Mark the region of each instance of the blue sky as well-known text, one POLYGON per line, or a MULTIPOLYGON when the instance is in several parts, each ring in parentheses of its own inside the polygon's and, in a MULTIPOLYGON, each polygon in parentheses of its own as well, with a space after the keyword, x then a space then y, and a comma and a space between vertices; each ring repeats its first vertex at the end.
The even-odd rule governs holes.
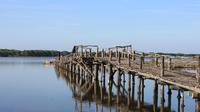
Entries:
POLYGON ((144 51, 165 52, 199 53, 200 53, 200 49, 199 45, 200 39, 200 0, 0 0, 0 48, 31 49, 45 49, 66 50, 70 50, 74 44, 97 44, 103 47, 108 47, 118 45, 132 44, 135 49, 144 51))

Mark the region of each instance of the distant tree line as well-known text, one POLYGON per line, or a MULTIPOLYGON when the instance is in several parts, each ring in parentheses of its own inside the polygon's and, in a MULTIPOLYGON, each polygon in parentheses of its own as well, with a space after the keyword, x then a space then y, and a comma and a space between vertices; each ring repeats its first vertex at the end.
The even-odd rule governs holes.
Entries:
POLYGON ((59 56, 59 54, 64 55, 69 54, 69 52, 67 51, 62 51, 62 52, 54 50, 26 50, 20 51, 22 50, 8 49, 0 49, 0 57, 21 57, 19 56, 23 57, 21 56, 28 57, 52 57, 59 56))

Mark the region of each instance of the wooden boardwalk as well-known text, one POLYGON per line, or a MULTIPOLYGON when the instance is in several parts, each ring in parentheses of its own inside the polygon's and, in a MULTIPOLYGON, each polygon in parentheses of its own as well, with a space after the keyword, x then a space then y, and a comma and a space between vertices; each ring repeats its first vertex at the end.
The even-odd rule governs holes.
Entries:
POLYGON ((186 58, 180 58, 180 59, 172 57, 159 55, 150 53, 139 52, 134 50, 131 45, 123 46, 116 46, 111 48, 105 49, 101 49, 95 45, 79 45, 74 47, 71 54, 65 56, 61 56, 57 58, 56 63, 60 66, 69 70, 81 73, 89 74, 94 80, 99 78, 98 73, 100 70, 104 73, 103 68, 107 69, 109 76, 109 80, 113 80, 113 76, 117 74, 119 75, 125 73, 132 75, 136 75, 140 76, 145 79, 149 79, 156 80, 164 84, 172 85, 182 89, 188 90, 200 93, 200 75, 199 71, 200 65, 200 57, 190 58, 192 59, 186 58), (198 72, 193 73, 186 71, 180 70, 175 69, 177 63, 180 63, 179 68, 192 68, 198 72), (191 59, 194 64, 191 66, 187 63, 191 63, 191 59))

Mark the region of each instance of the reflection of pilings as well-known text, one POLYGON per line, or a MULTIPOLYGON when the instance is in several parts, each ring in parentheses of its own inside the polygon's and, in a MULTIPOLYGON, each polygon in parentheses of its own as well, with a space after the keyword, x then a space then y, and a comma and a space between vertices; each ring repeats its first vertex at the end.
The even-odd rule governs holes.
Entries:
MULTIPOLYGON (((123 87, 126 88, 125 85, 126 84, 125 73, 123 73, 123 87)), ((125 89, 123 89, 123 96, 125 96, 125 89)))
POLYGON ((128 108, 130 108, 131 102, 131 94, 130 96, 131 92, 131 73, 129 73, 128 86, 128 98, 127 102, 128 108))
POLYGON ((102 62, 101 67, 101 74, 100 78, 101 76, 100 80, 101 82, 104 74, 104 69, 105 71, 104 66, 104 64, 102 62))
POLYGON ((161 107, 160 111, 163 112, 164 112, 164 104, 165 100, 164 91, 164 84, 161 84, 160 91, 161 96, 160 94, 161 98, 161 107))
POLYGON ((82 112, 83 109, 81 108, 83 107, 82 104, 82 98, 80 101, 80 112, 82 112))
POLYGON ((178 112, 180 112, 180 103, 181 97, 180 90, 179 88, 177 97, 178 101, 178 112))
POLYGON ((142 89, 142 106, 144 106, 144 89, 145 87, 144 82, 144 78, 142 78, 142 83, 141 81, 142 87, 141 85, 142 89))
POLYGON ((117 82, 117 104, 121 103, 120 102, 120 92, 121 78, 121 71, 122 70, 118 69, 117 82))
POLYGON ((196 98, 198 99, 195 99, 195 112, 200 112, 200 98, 196 98))
POLYGON ((142 77, 138 76, 138 90, 137 95, 138 93, 137 103, 137 107, 140 111, 141 109, 141 78, 142 77))
POLYGON ((158 102, 158 81, 156 79, 154 82, 154 89, 153 102, 153 112, 157 112, 158 102))
POLYGON ((168 84, 168 111, 171 112, 171 98, 172 92, 170 86, 168 84))
POLYGON ((181 108, 182 112, 184 112, 184 106, 185 108, 184 99, 184 90, 182 90, 181 93, 181 100, 182 98, 181 102, 182 100, 181 108))
POLYGON ((109 81, 109 85, 108 96, 108 105, 111 105, 112 99, 112 84, 113 86, 112 80, 110 83, 109 81))
POLYGON ((110 65, 107 66, 109 66, 108 71, 109 69, 109 82, 110 84, 113 79, 113 67, 110 63, 110 65))
POLYGON ((135 98, 135 74, 136 73, 132 74, 132 103, 134 109, 135 107, 135 100, 134 102, 135 98))
POLYGON ((96 67, 95 70, 95 80, 98 80, 98 76, 99 66, 97 63, 95 66, 96 67))

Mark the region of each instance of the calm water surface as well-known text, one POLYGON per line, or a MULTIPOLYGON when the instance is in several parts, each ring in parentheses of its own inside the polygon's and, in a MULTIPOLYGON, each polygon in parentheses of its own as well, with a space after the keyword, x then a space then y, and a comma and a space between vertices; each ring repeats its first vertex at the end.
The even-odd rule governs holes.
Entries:
MULTIPOLYGON (((122 105, 118 107, 114 105, 108 106, 106 103, 102 104, 98 101, 90 100, 89 99, 82 102, 79 100, 74 98, 73 90, 72 87, 76 87, 70 82, 66 76, 60 76, 63 75, 69 75, 64 72, 61 73, 52 66, 43 65, 42 62, 48 59, 53 59, 51 58, 29 58, 23 57, 25 58, 0 58, 0 112, 81 112, 81 110, 84 112, 93 112, 97 111, 102 112, 112 111, 113 112, 120 111, 124 112, 121 108, 126 107, 126 105, 122 105)), ((151 80, 145 80, 144 99, 145 105, 152 106, 153 102, 153 90, 154 82, 151 80)), ((187 112, 195 112, 195 106, 196 104, 194 99, 190 95, 189 97, 189 92, 184 92, 185 99, 184 100, 185 104, 184 111, 187 112)), ((172 110, 177 112, 179 111, 178 106, 177 94, 177 90, 172 90, 172 110)), ((167 109, 168 104, 167 97, 167 85, 165 88, 165 106, 167 109)), ((160 92, 158 95, 158 108, 160 105, 160 92)), ((135 100, 137 100, 137 89, 135 91, 135 100)), ((109 81, 105 81, 106 87, 107 87, 109 81)), ((136 83, 135 88, 137 88, 137 77, 136 78, 136 83)), ((127 90, 128 85, 126 82, 125 87, 127 90)), ((116 88, 113 87, 113 91, 116 91, 116 88)), ((160 85, 159 87, 158 91, 160 91, 160 85)), ((152 111, 151 109, 145 111, 152 111)), ((112 93, 116 94, 115 92, 112 93)), ((127 79, 129 78, 125 77, 127 79)))

